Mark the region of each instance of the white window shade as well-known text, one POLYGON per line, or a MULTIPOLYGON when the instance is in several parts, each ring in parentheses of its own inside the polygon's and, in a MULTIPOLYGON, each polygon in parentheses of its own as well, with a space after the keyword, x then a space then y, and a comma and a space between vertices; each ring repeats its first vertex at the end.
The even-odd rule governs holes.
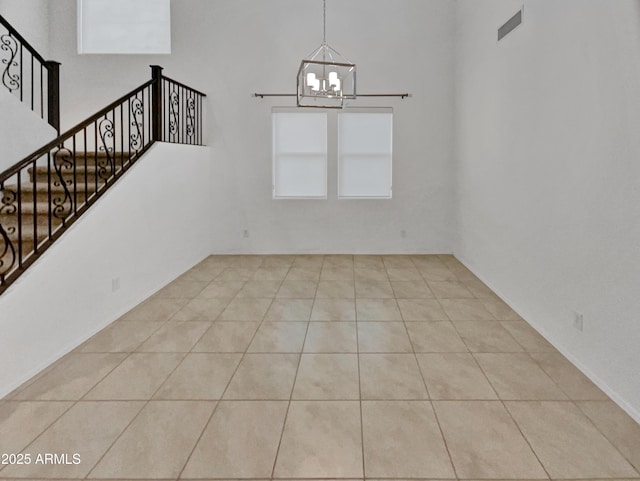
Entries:
POLYGON ((86 54, 171 54, 170 0, 78 0, 78 53, 86 54))
POLYGON ((272 117, 273 139, 273 198, 277 199, 292 198, 327 198, 327 114, 323 112, 316 113, 296 112, 273 112, 272 117))
POLYGON ((372 111, 341 112, 339 116, 338 155, 338 194, 339 198, 392 198, 392 145, 393 115, 390 109, 376 109, 372 111))

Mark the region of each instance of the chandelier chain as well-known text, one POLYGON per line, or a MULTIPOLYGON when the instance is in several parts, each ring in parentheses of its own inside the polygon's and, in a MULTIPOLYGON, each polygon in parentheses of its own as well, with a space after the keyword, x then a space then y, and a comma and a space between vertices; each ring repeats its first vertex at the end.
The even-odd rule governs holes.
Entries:
POLYGON ((326 0, 323 0, 323 43, 326 44, 326 0))

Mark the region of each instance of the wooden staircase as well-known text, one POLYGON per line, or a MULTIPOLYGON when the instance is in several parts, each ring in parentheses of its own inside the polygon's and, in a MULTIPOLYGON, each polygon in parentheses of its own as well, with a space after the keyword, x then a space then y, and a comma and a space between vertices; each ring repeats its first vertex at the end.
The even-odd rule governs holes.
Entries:
POLYGON ((100 197, 156 142, 168 142, 192 145, 203 145, 202 124, 204 94, 162 74, 162 67, 153 64, 151 79, 116 100, 4 171, 0 173, 0 295, 14 282, 100 197))
MULTIPOLYGON (((0 190, 0 222, 18 256, 18 245, 22 246, 21 258, 25 259, 35 252, 36 245, 40 246, 46 241, 63 225, 85 208, 88 201, 101 194, 129 164, 130 159, 135 157, 127 152, 106 153, 102 152, 77 152, 75 157, 65 158, 60 155, 53 155, 51 161, 44 157, 33 166, 27 169, 29 179, 21 179, 21 190, 16 183, 4 185, 0 190)), ((0 268, 4 265, 9 265, 12 252, 10 247, 4 252, 0 248, 0 268)))

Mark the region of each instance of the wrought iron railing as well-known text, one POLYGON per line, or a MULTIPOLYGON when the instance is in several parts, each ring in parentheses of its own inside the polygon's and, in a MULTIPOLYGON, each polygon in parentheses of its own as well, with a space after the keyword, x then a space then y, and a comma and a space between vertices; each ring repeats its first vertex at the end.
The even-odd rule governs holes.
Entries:
POLYGON ((4 17, 0 14, 0 68, 1 84, 11 93, 51 125, 59 132, 60 123, 59 110, 59 63, 54 61, 46 61, 9 23, 4 17))
POLYGON ((152 65, 152 79, 109 105, 13 166, 0 174, 0 294, 13 282, 120 177, 157 141, 202 145, 202 100, 205 95, 185 85, 163 76, 161 67, 152 65))

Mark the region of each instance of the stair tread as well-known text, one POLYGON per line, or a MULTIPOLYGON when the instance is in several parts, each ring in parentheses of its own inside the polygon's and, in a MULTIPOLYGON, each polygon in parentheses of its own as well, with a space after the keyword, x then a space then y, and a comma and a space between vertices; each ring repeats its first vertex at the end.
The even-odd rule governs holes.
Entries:
MULTIPOLYGON (((86 187, 88 187, 90 192, 95 192, 95 182, 88 182, 85 186, 85 182, 78 182, 76 185, 76 192, 84 192, 86 187)), ((36 192, 48 192, 48 188, 49 184, 46 182, 35 182, 35 188, 36 192)), ((32 193, 34 189, 34 183, 24 184, 21 189, 22 193, 32 193)), ((51 185, 51 192, 64 192, 64 189, 62 185, 51 185)), ((17 192, 17 184, 11 184, 5 186, 4 190, 8 190, 12 192, 17 192)), ((73 195, 73 185, 67 185, 67 187, 73 195)))

